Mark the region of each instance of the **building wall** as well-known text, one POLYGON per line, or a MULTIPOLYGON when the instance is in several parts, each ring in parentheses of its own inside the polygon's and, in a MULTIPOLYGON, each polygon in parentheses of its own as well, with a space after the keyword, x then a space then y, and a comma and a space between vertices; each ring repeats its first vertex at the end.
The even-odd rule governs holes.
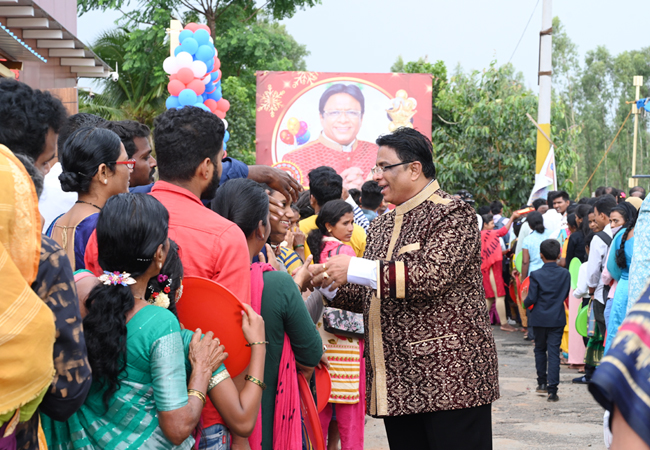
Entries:
POLYGON ((77 34, 77 5, 76 0, 33 0, 35 3, 46 11, 70 32, 75 35, 77 34))

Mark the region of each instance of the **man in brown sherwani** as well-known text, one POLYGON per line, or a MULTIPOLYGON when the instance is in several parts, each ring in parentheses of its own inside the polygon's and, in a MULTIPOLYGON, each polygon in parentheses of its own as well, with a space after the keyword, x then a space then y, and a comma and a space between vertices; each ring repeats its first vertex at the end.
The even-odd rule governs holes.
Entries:
MULTIPOLYGON (((332 257, 325 265, 330 290, 337 290, 330 306, 364 313, 366 344, 365 348, 367 383, 366 401, 368 414, 384 419, 391 450, 470 449, 492 449, 491 405, 499 396, 497 355, 485 301, 481 271, 481 243, 475 211, 470 206, 441 190, 435 177, 431 143, 424 135, 410 128, 400 128, 393 133, 379 137, 377 163, 373 173, 386 201, 396 205, 395 210, 374 220, 369 228, 364 259, 341 255, 332 257)), ((321 289, 329 298, 333 295, 321 289)))

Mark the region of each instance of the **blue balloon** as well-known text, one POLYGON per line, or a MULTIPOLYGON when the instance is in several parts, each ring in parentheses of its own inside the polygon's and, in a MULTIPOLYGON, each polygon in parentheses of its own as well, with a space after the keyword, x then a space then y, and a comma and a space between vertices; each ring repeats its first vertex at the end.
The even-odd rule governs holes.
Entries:
POLYGON ((171 96, 166 99, 166 105, 167 109, 178 108, 180 105, 180 103, 177 96, 171 96))
MULTIPOLYGON (((195 57, 197 59, 206 62, 206 66, 210 60, 214 66, 214 60, 213 58, 215 54, 215 48, 210 45, 201 45, 196 52, 195 57)), ((200 31, 205 31, 203 30, 197 30, 200 31)))
POLYGON ((178 97, 179 103, 184 106, 194 105, 198 100, 198 98, 196 94, 193 90, 189 89, 185 89, 180 92, 180 93, 178 97))
POLYGON ((228 131, 226 129, 223 140, 224 142, 225 143, 229 141, 230 137, 230 135, 228 131))
POLYGON ((214 68, 214 59, 210 59, 206 64, 207 68, 207 73, 211 73, 214 68))
POLYGON ((183 45, 180 45, 176 47, 174 51, 174 55, 177 56, 180 52, 184 51, 183 47, 181 46, 183 45))
POLYGON ((223 147, 224 153, 227 149, 227 146, 225 142, 223 143, 223 147))
POLYGON ((193 105, 194 107, 198 107, 205 110, 206 111, 210 112, 210 110, 204 103, 198 102, 193 105))
POLYGON ((201 45, 205 45, 210 44, 210 35, 207 30, 203 29, 199 29, 194 32, 194 38, 200 46, 201 45))
MULTIPOLYGON (((219 76, 219 72, 217 71, 210 74, 212 83, 213 82, 215 82, 219 76)), ((215 83, 215 86, 218 87, 221 80, 219 80, 219 81, 215 83)))
POLYGON ((296 137, 296 141, 298 145, 302 145, 309 141, 310 136, 310 132, 307 130, 302 136, 298 137, 296 137))
POLYGON ((179 42, 182 43, 187 38, 195 37, 194 36, 194 32, 188 29, 181 31, 179 35, 179 42))
POLYGON ((215 92, 206 95, 207 99, 212 99, 216 101, 219 101, 222 97, 222 95, 220 91, 219 90, 215 90, 215 92))
POLYGON ((182 50, 194 55, 197 51, 199 47, 199 46, 197 42, 194 38, 189 37, 184 40, 184 41, 181 46, 182 46, 184 50, 182 50))
POLYGON ((197 102, 204 103, 204 102, 206 99, 207 98, 203 95, 197 95, 197 102))

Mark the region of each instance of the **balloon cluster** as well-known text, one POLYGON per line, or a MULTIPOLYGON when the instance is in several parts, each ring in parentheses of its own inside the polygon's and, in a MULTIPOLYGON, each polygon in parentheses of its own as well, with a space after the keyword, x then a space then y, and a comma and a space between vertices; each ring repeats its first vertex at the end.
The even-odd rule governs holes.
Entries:
POLYGON ((294 138, 297 145, 302 145, 308 142, 310 137, 310 133, 308 129, 308 124, 304 121, 300 121, 294 117, 288 120, 287 125, 287 129, 281 131, 280 136, 281 141, 286 144, 290 145, 294 144, 294 138))
MULTIPOLYGON (((163 70, 168 74, 170 80, 167 87, 170 96, 166 101, 167 109, 180 108, 187 106, 198 107, 213 113, 223 120, 227 130, 228 124, 225 120, 226 114, 230 107, 230 102, 222 97, 220 61, 208 26, 203 24, 189 23, 179 34, 179 44, 174 51, 174 56, 167 57, 163 63, 163 70)), ((224 151, 230 136, 226 130, 224 138, 224 151)))

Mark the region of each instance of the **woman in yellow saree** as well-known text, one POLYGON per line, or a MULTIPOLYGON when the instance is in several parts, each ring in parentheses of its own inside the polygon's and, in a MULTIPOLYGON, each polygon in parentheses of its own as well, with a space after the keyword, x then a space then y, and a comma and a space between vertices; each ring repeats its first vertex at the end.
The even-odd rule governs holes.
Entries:
POLYGON ((36 192, 30 177, 21 163, 6 146, 0 145, 0 284, 4 292, 0 299, 0 386, 0 450, 15 447, 15 426, 31 418, 52 380, 54 371, 52 354, 55 335, 54 317, 51 311, 32 290, 30 286, 36 277, 40 258, 41 224, 36 192))

